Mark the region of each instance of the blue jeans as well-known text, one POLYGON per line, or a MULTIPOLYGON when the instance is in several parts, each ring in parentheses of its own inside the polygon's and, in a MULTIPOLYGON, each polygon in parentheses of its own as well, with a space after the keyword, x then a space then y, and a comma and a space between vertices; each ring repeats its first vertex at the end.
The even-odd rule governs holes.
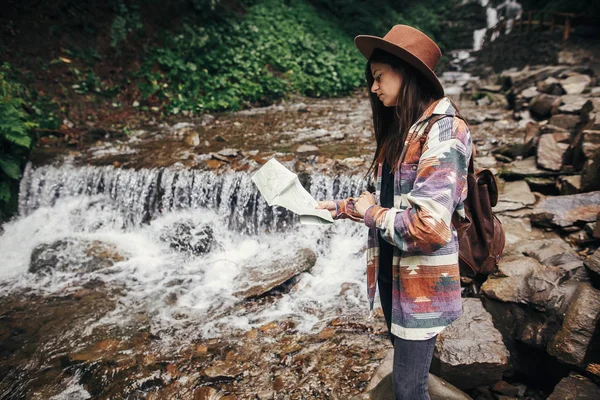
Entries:
POLYGON ((384 268, 380 268, 378 280, 379 293, 383 311, 388 329, 390 339, 394 347, 393 375, 393 384, 396 400, 429 400, 428 387, 428 374, 432 359, 437 336, 426 340, 408 340, 397 337, 390 332, 391 324, 392 287, 391 266, 388 271, 384 268))

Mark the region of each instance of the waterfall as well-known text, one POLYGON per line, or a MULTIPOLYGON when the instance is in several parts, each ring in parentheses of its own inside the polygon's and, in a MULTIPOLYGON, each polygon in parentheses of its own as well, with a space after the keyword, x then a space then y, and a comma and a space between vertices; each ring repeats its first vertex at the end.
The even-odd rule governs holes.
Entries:
MULTIPOLYGON (((488 29, 493 28, 502 19, 506 19, 506 33, 509 33, 514 20, 520 18, 522 13, 522 5, 515 0, 506 0, 497 6, 495 7, 487 0, 479 0, 479 4, 486 9, 486 28, 474 30, 473 35, 473 51, 477 51, 481 49, 483 39, 488 29)), ((497 32, 490 38, 491 42, 497 38, 497 32)))
MULTIPOLYGON (((107 288, 118 287, 121 294, 116 309, 98 320, 90 321, 89 331, 100 325, 122 325, 137 313, 148 313, 151 330, 174 344, 197 337, 216 337, 235 328, 245 330, 285 317, 297 321, 299 330, 308 331, 336 316, 342 310, 348 314, 368 315, 364 251, 367 229, 363 224, 344 219, 327 226, 301 225, 297 216, 282 208, 268 206, 246 172, 220 173, 169 168, 136 170, 94 166, 75 167, 70 165, 34 167, 28 163, 21 182, 18 216, 3 225, 4 233, 0 235, 0 289, 7 295, 24 291, 52 295, 76 290, 93 281, 102 281, 107 288), (253 266, 276 275, 282 267, 281 260, 294 259, 302 248, 317 253, 317 260, 310 273, 300 274, 294 292, 284 296, 273 304, 250 313, 235 309, 240 300, 234 296, 248 267, 253 266), (113 263, 95 265, 93 269, 81 270, 80 266, 90 265, 89 243, 119 254, 119 259, 113 263), (208 226, 215 246, 205 253, 188 251, 208 226), (51 258, 42 258, 42 264, 50 264, 50 273, 39 274, 31 270, 33 255, 50 248, 51 258)), ((356 196, 367 188, 362 176, 333 176, 315 174, 299 176, 303 185, 318 200, 356 196)))
MULTIPOLYGON (((228 229, 256 235, 259 231, 280 231, 299 222, 293 213, 279 207, 270 207, 261 195, 247 173, 226 173, 218 174, 212 171, 179 170, 167 168, 134 170, 92 166, 75 167, 71 166, 45 166, 34 169, 30 162, 26 167, 20 186, 19 214, 24 217, 40 207, 52 207, 58 199, 73 196, 91 196, 104 194, 123 219, 124 223, 122 228, 147 222, 159 215, 174 211, 204 208, 212 209, 219 214, 228 216, 228 229)), ((321 174, 311 175, 304 183, 317 200, 350 197, 365 190, 367 184, 359 176, 342 176, 332 177, 321 174)))

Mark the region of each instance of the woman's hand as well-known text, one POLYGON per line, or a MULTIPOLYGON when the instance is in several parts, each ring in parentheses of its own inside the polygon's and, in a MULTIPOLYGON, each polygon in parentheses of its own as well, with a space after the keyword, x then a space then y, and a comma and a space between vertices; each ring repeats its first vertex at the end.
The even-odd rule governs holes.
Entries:
POLYGON ((375 198, 372 193, 367 191, 363 191, 354 204, 356 212, 360 214, 360 216, 364 218, 364 214, 369 207, 376 204, 375 198))
POLYGON ((329 200, 325 201, 318 201, 318 205, 314 207, 317 209, 325 209, 329 211, 330 211, 332 217, 335 218, 337 215, 337 210, 335 202, 332 200, 329 200))

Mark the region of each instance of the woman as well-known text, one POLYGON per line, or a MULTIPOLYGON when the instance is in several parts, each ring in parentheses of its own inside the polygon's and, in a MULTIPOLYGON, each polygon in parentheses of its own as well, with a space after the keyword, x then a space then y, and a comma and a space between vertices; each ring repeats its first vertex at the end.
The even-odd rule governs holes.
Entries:
POLYGON ((396 399, 428 399, 428 375, 437 334, 462 314, 457 235, 450 218, 456 212, 459 218, 465 218, 463 202, 467 194, 467 169, 472 150, 469 130, 449 98, 445 97, 443 87, 433 71, 441 55, 439 48, 428 36, 410 26, 396 25, 382 38, 359 34, 354 43, 368 60, 365 73, 369 89, 377 145, 373 161, 367 173, 375 172, 376 196, 366 191, 357 198, 321 201, 317 207, 329 210, 335 219, 347 218, 364 224, 369 228, 367 256, 367 280, 369 304, 372 312, 377 285, 386 322, 394 348, 393 377, 396 399))

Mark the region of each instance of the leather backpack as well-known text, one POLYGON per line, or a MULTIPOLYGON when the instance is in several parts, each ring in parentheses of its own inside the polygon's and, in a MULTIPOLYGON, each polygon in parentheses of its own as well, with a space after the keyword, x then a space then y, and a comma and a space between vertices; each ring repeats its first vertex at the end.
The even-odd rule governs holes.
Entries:
MULTIPOLYGON (((481 169, 475 171, 473 159, 475 155, 475 147, 473 143, 473 151, 469 163, 467 175, 468 194, 464 202, 464 207, 467 218, 461 220, 456 211, 452 217, 452 223, 457 231, 459 243, 459 259, 460 275, 472 277, 490 274, 496 268, 505 246, 505 234, 501 223, 492 210, 498 200, 497 182, 492 172, 488 169, 481 169)), ((427 136, 431 128, 439 119, 453 116, 451 115, 439 115, 431 118, 422 136, 427 136)), ((456 116, 467 122, 457 111, 456 116)))

